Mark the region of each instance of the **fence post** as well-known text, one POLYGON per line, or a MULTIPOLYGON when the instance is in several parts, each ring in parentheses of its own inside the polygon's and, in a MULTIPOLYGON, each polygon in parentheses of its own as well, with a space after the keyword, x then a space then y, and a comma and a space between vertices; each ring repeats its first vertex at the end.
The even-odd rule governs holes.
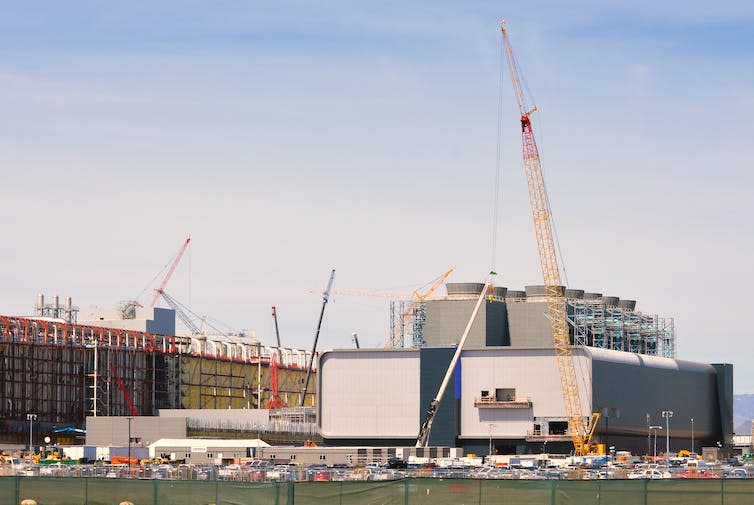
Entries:
POLYGON ((14 478, 14 496, 15 494, 14 504, 16 504, 20 503, 20 478, 17 474, 14 478))
POLYGON ((644 505, 648 505, 648 491, 649 479, 641 479, 644 480, 644 505))
POLYGON ((725 478, 721 478, 720 480, 721 484, 721 505, 724 505, 725 501, 725 491, 724 486, 725 478))
POLYGON ((215 480, 215 485, 216 483, 215 490, 215 505, 218 505, 219 493, 219 480, 215 480))
POLYGON ((294 505, 295 503, 295 496, 294 498, 295 488, 294 481, 289 481, 288 484, 287 501, 287 505, 294 505))
POLYGON ((152 481, 152 491, 153 505, 158 505, 158 481, 154 479, 152 481))
POLYGON ((342 505, 343 499, 343 483, 342 479, 339 483, 339 505, 342 505))
POLYGON ((410 477, 404 479, 404 499, 403 501, 404 505, 408 505, 409 503, 409 480, 411 479, 410 477))
POLYGON ((601 504, 601 489, 602 485, 601 480, 597 480, 597 498, 598 504, 601 504))
POLYGON ((482 479, 479 479, 479 480, 478 501, 479 505, 481 505, 482 501, 482 479))
POLYGON ((84 479, 84 505, 88 505, 88 479, 86 476, 84 479))
POLYGON ((557 481, 555 480, 551 480, 551 505, 556 505, 556 485, 557 481))

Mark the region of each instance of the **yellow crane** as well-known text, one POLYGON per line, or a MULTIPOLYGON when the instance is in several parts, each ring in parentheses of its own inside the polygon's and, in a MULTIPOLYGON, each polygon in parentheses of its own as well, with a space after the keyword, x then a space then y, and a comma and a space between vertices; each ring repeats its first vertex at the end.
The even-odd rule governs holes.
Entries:
POLYGON ((562 288, 559 264, 555 244, 550 206, 542 171, 540 158, 529 115, 537 111, 536 107, 529 108, 526 103, 520 79, 518 65, 513 54, 504 19, 500 24, 506 59, 519 108, 522 135, 523 161, 527 183, 547 301, 547 313, 552 325, 553 340, 569 431, 577 456, 595 452, 595 447, 590 443, 600 416, 599 413, 592 413, 588 425, 582 412, 572 347, 570 342, 565 297, 562 288))
POLYGON ((403 313, 400 318, 396 318, 392 331, 385 344, 384 348, 399 348, 402 344, 403 329, 410 324, 412 318, 421 317, 421 313, 423 306, 426 301, 445 281, 453 272, 452 267, 435 280, 430 287, 422 293, 415 291, 407 309, 403 313))

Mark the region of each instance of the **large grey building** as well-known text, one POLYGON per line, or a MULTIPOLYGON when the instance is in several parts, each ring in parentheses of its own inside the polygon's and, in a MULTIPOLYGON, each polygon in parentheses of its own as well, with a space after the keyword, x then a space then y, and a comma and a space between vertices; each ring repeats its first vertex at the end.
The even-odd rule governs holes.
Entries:
MULTIPOLYGON (((596 434, 596 441, 640 454, 654 451, 650 426, 664 425, 662 411, 674 411, 670 423, 670 450, 691 449, 692 429, 696 451, 707 445, 729 445, 732 440, 732 365, 711 365, 675 359, 672 321, 634 311, 636 303, 566 289, 582 413, 603 412, 596 434)), ((522 292, 512 292, 499 288, 478 314, 433 426, 429 445, 462 447, 477 454, 487 454, 491 443, 498 453, 568 452, 572 446, 566 432, 567 420, 550 326, 545 314, 546 304, 541 287, 531 286, 522 292)), ((406 445, 415 440, 429 404, 436 394, 482 285, 448 285, 448 297, 427 302, 424 336, 427 347, 395 350, 353 349, 324 352, 320 358, 318 421, 322 437, 331 445, 406 445)))

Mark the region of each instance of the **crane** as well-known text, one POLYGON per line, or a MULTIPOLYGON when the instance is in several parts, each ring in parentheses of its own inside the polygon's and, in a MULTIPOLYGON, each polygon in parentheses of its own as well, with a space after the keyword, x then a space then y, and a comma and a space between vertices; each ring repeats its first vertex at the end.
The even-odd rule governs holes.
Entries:
POLYGON ((504 50, 520 114, 523 161, 532 212, 541 268, 544 282, 547 302, 547 315, 551 322, 554 345, 569 431, 577 455, 587 454, 594 451, 591 440, 600 417, 599 413, 592 413, 588 426, 582 413, 572 348, 570 344, 565 299, 562 289, 560 271, 557 252, 555 245, 550 205, 543 176, 540 158, 530 118, 531 114, 537 111, 536 107, 528 108, 522 87, 518 65, 512 51, 505 20, 501 20, 500 27, 504 46, 504 50))
POLYGON ((118 373, 117 374, 117 369, 114 363, 110 360, 109 366, 113 375, 117 382, 118 386, 120 390, 123 395, 126 405, 129 410, 131 416, 139 416, 138 411, 132 401, 127 389, 121 379, 118 373))
POLYGON ((311 354, 308 365, 303 389, 300 401, 300 407, 304 407, 308 387, 312 371, 313 362, 315 358, 317 345, 323 319, 325 308, 329 300, 331 290, 335 275, 335 269, 332 269, 325 291, 322 294, 322 302, 321 311, 319 317, 319 321, 316 330, 311 354))
POLYGON ((279 330, 276 306, 272 306, 272 315, 274 322, 277 341, 277 347, 280 348, 281 346, 281 342, 279 330))
POLYGON ((168 282, 172 276, 177 266, 185 252, 191 240, 190 235, 185 241, 181 248, 175 257, 171 265, 162 282, 156 292, 148 308, 153 308, 159 299, 168 282))
POLYGON ((286 406, 286 403, 279 397, 278 374, 278 367, 277 352, 273 352, 272 355, 270 365, 270 373, 271 395, 266 408, 273 410, 282 408, 286 406))
POLYGON ((480 308, 484 300, 494 289, 490 279, 496 273, 491 271, 478 298, 469 320, 460 339, 442 382, 435 397, 431 402, 422 425, 417 436, 415 447, 419 448, 427 446, 433 423, 439 409, 440 404, 450 380, 463 351, 463 347, 480 308))
POLYGON ((204 320, 201 328, 195 324, 191 317, 186 312, 181 304, 165 291, 164 290, 158 293, 175 312, 178 317, 185 325, 192 335, 204 334, 204 320))
POLYGON ((403 329, 410 323, 412 316, 414 319, 414 344, 417 348, 423 344, 423 338, 421 334, 421 330, 424 322, 424 303, 445 281, 453 272, 452 267, 436 279, 427 290, 422 293, 415 291, 412 299, 409 305, 400 318, 396 318, 391 333, 384 347, 387 348, 397 348, 402 347, 403 329))

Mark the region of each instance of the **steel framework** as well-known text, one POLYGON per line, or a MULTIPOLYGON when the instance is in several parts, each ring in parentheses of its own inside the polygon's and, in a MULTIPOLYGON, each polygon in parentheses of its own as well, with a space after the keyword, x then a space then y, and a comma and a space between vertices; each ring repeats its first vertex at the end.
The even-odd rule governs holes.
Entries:
MULTIPOLYGON (((137 331, 80 325, 46 319, 0 316, 0 434, 4 439, 28 437, 27 413, 34 412, 38 417, 34 437, 40 437, 56 428, 70 426, 83 427, 86 416, 133 414, 128 401, 140 415, 154 415, 159 408, 262 408, 272 396, 270 357, 261 355, 265 349, 261 345, 249 346, 254 352, 242 358, 213 355, 195 351, 190 339, 158 335, 137 331)), ((280 399, 289 407, 298 404, 301 394, 300 385, 305 374, 305 368, 292 363, 278 364, 278 382, 280 399)), ((314 397, 313 385, 306 393, 314 397)))

